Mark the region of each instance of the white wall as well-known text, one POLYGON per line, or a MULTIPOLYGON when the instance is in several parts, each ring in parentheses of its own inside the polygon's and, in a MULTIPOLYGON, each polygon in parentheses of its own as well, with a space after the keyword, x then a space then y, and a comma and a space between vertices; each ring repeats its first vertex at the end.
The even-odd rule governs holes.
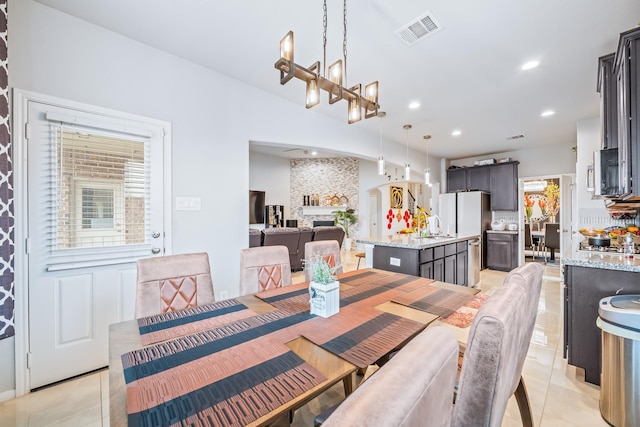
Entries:
MULTIPOLYGON (((552 175, 569 174, 575 172, 576 158, 576 154, 573 149, 576 145, 575 140, 570 142, 560 143, 545 146, 537 148, 523 149, 481 156, 452 160, 450 161, 450 165, 463 166, 473 166, 475 160, 482 160, 492 158, 496 159, 509 157, 520 162, 518 168, 518 173, 519 177, 531 177, 552 175)), ((447 191, 445 186, 441 191, 447 191)))
POLYGON ((249 152, 249 189, 254 190, 265 191, 265 203, 268 205, 284 205, 284 219, 291 219, 290 208, 290 163, 288 159, 277 157, 255 152, 249 152))

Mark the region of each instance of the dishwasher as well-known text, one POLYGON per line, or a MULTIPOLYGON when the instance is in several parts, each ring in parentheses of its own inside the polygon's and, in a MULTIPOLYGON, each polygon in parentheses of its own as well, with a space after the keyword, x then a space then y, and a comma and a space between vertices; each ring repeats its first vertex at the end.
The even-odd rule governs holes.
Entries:
POLYGON ((468 280, 467 282, 469 287, 475 287, 479 284, 480 280, 481 247, 481 240, 482 239, 478 238, 468 240, 468 280))

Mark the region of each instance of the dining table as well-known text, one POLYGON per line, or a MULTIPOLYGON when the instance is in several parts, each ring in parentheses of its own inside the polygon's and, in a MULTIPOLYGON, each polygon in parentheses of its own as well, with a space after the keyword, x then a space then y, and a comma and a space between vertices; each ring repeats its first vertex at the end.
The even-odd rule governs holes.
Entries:
POLYGON ((109 332, 109 389, 111 425, 141 426, 185 424, 197 426, 265 425, 300 407, 329 388, 342 381, 347 396, 353 389, 356 371, 373 364, 399 349, 425 328, 433 324, 446 325, 463 336, 472 319, 470 313, 483 302, 479 290, 418 277, 376 269, 361 269, 339 275, 340 311, 327 319, 309 312, 309 283, 305 282, 177 311, 111 324, 109 332))

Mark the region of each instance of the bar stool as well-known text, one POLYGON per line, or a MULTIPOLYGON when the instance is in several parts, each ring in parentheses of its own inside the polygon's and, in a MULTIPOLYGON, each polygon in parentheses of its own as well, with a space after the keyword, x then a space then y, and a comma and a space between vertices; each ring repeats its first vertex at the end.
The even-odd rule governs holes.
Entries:
POLYGON ((358 252, 354 255, 358 258, 357 268, 356 268, 358 271, 360 262, 364 257, 365 259, 365 252, 358 252))

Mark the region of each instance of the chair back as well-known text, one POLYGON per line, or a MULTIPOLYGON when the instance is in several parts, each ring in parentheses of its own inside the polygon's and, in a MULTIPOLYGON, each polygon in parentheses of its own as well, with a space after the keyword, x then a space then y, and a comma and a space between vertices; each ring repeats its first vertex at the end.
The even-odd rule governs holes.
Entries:
POLYGON ((524 237, 524 247, 527 248, 531 248, 532 246, 532 242, 531 229, 530 224, 526 223, 525 222, 524 237))
MULTIPOLYGON (((341 275, 343 271, 339 243, 335 240, 324 240, 322 241, 317 241, 307 242, 305 245, 305 252, 306 262, 313 262, 314 258, 322 257, 326 260, 330 267, 337 267, 334 272, 341 275)), ((311 268, 305 268, 305 280, 310 282, 313 278, 313 272, 311 268)))
POLYGON ((522 286, 502 286, 492 295, 479 310, 471 326, 464 356, 454 410, 452 426, 460 427, 467 426, 500 426, 505 412, 508 400, 514 393, 520 381, 522 366, 528 347, 523 349, 521 328, 525 328, 528 323, 528 310, 522 309, 527 300, 527 294, 522 286))
POLYGON ((314 228, 313 241, 328 240, 336 240, 341 247, 345 234, 345 232, 343 228, 339 226, 318 226, 314 228))
POLYGON ((296 260, 298 257, 298 252, 300 233, 299 228, 285 227, 273 227, 271 228, 267 228, 262 230, 263 235, 262 246, 284 246, 287 248, 289 256, 289 261, 290 265, 294 265, 296 260))
POLYGON ((255 293, 266 290, 291 285, 292 281, 288 249, 284 246, 263 246, 254 248, 242 249, 240 256, 240 283, 239 287, 240 295, 245 295, 255 293))
POLYGON ((439 427, 450 426, 452 410, 453 390, 456 381, 459 345, 452 332, 441 327, 430 327, 415 337, 375 373, 358 387, 329 417, 323 425, 324 427, 341 426, 410 426, 439 427))
POLYGON ((526 300, 524 306, 526 312, 525 323, 524 327, 520 330, 521 336, 521 349, 523 353, 518 359, 519 364, 515 369, 521 371, 524 364, 533 332, 537 315, 540 296, 543 278, 544 267, 540 264, 536 263, 526 263, 521 266, 513 270, 506 276, 503 286, 519 286, 523 288, 526 293, 526 300))
POLYGON ((544 245, 546 248, 553 249, 560 249, 560 242, 559 223, 547 223, 545 226, 545 230, 544 245))
POLYGON ((215 302, 215 299, 208 255, 204 253, 198 253, 162 256, 137 260, 137 273, 135 317, 138 318, 173 311, 215 302))

